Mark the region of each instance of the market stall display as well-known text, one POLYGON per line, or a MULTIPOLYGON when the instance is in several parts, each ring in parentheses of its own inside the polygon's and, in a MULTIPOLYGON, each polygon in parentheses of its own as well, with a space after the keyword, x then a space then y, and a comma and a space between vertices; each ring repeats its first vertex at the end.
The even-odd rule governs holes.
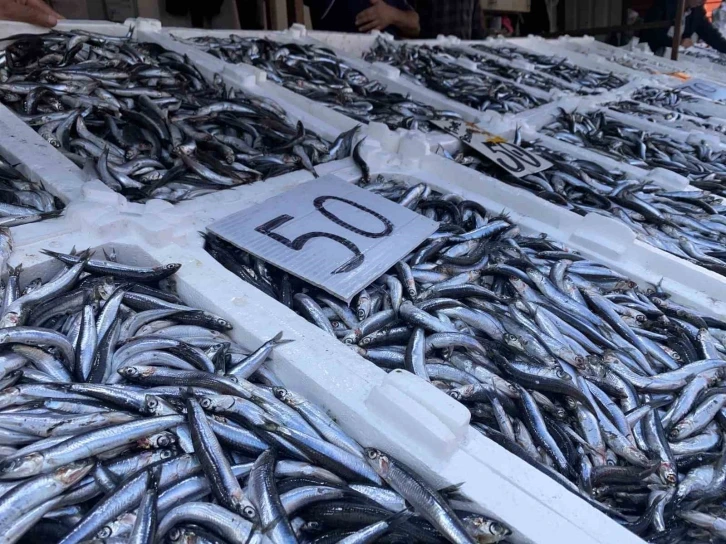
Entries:
POLYGON ((0 228, 0 348, 0 522, 3 542, 348 542, 707 543, 723 536, 726 333, 725 107, 718 102, 719 83, 692 61, 682 79, 597 58, 605 49, 588 45, 593 57, 563 54, 571 40, 393 41, 387 37, 326 33, 181 30, 138 18, 120 25, 63 21, 58 29, 38 36, 11 22, 0 28, 5 43, 0 66, 0 228))

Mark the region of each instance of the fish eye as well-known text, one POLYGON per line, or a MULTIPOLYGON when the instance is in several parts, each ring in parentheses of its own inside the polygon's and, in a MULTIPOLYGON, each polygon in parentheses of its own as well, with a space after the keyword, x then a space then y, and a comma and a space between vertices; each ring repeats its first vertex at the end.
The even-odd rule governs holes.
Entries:
POLYGON ((167 270, 171 270, 176 269, 178 265, 173 263, 171 264, 164 265, 167 270))
POLYGON ((227 378, 231 381, 235 383, 239 383, 239 381, 237 377, 233 376, 227 376, 227 378))
POLYGON ((461 398, 461 393, 458 391, 450 391, 449 394, 449 396, 456 400, 460 400, 461 398))
POLYGON ((104 526, 99 532, 98 530, 97 536, 100 538, 110 538, 113 532, 112 529, 108 526, 104 526))
POLYGON ((256 513, 255 509, 251 506, 247 506, 243 508, 243 515, 249 519, 251 519, 255 517, 256 513))
POLYGON ((169 538, 173 541, 180 539, 182 535, 182 531, 175 527, 170 530, 169 534, 169 538))
POLYGON ((161 454, 161 458, 163 459, 167 459, 171 457, 173 454, 174 453, 170 450, 162 450, 161 454))
POLYGON ((208 398, 203 398, 200 402, 201 407, 205 409, 209 409, 211 407, 212 403, 210 399, 208 398))
POLYGON ((149 409, 154 409, 158 406, 158 402, 155 398, 151 397, 152 398, 147 398, 147 407, 151 408, 149 409))
POLYGON ((375 459, 379 456, 379 452, 375 450, 371 449, 372 450, 368 450, 367 454, 370 459, 375 459))
POLYGON ((273 393, 275 397, 281 400, 283 400, 287 395, 287 390, 281 387, 274 387, 273 389, 273 393))

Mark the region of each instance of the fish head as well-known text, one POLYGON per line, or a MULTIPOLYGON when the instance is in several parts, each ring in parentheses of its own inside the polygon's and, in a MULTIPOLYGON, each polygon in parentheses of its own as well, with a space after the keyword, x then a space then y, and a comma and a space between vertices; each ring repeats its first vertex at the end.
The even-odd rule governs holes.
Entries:
POLYGON ((675 486, 678 482, 678 477, 677 472, 671 463, 667 462, 662 462, 658 469, 658 473, 663 483, 670 486, 675 486))
POLYGON ((347 345, 352 345, 356 343, 356 336, 355 332, 353 332, 343 337, 342 342, 347 345))
POLYGON ((319 533, 323 531, 323 524, 317 521, 311 520, 312 521, 307 521, 302 525, 301 529, 303 533, 319 533))
POLYGON ((378 449, 372 448, 366 448, 365 451, 366 459, 378 475, 385 479, 387 477, 390 467, 390 461, 387 455, 378 449))
POLYGON ((219 328, 223 330, 230 330, 234 327, 233 326, 230 322, 225 319, 219 317, 215 317, 213 321, 215 325, 219 328))
POLYGON ((118 369, 118 373, 122 375, 124 378, 129 379, 141 378, 145 376, 149 376, 154 374, 154 367, 149 366, 147 367, 128 366, 118 369))
POLYGON ((170 263, 162 266, 162 269, 172 274, 179 270, 182 266, 181 263, 170 263))
POLYGON ((556 377, 559 379, 567 381, 571 381, 572 377, 563 369, 559 366, 557 366, 554 372, 556 377))
POLYGON ((168 431, 162 431, 140 439, 136 443, 137 447, 144 449, 154 449, 167 448, 175 444, 177 440, 176 435, 168 431))
POLYGON ((22 478, 34 475, 40 473, 42 468, 43 456, 39 453, 35 452, 23 456, 4 460, 0 464, 0 479, 7 478, 22 478))
POLYGON ((462 398, 462 394, 460 390, 458 389, 452 389, 454 390, 450 390, 447 392, 449 396, 455 400, 460 401, 462 398))
POLYGON ((522 342, 521 342, 520 338, 514 335, 506 332, 503 336, 503 340, 506 345, 510 347, 516 348, 520 350, 523 350, 522 342))
POLYGON ((87 459, 86 461, 68 464, 56 469, 53 474, 56 480, 66 485, 70 486, 79 481, 88 474, 95 464, 87 459))
POLYGON ((204 410, 213 412, 214 413, 219 413, 231 409, 235 402, 235 397, 228 395, 216 395, 212 396, 202 396, 198 398, 200 405, 204 410))
POLYGON ((288 404, 292 402, 293 398, 291 393, 286 389, 282 387, 273 387, 272 391, 275 397, 280 400, 288 404))

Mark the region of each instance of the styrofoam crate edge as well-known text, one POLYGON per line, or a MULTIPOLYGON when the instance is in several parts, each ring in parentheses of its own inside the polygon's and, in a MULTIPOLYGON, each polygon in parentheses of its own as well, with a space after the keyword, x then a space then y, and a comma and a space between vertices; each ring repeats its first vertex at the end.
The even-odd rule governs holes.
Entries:
MULTIPOLYGON (((482 120, 485 124, 503 117, 496 113, 489 111, 481 111, 451 99, 442 94, 417 83, 394 67, 379 63, 369 63, 353 56, 345 48, 345 41, 342 42, 338 33, 314 32, 308 32, 307 37, 331 48, 340 56, 371 79, 376 79, 387 85, 387 89, 409 95, 413 98, 442 110, 449 110, 459 114, 467 121, 475 123, 482 120)), ((552 101, 556 99, 537 89, 533 89, 482 71, 476 71, 497 80, 506 82, 544 100, 552 101)), ((450 43, 439 40, 409 40, 402 43, 415 43, 433 45, 446 45, 450 43)), ((373 44, 375 40, 364 40, 359 43, 366 43, 368 48, 373 44)))
POLYGON ((541 199, 526 190, 518 189, 437 155, 430 154, 424 157, 392 157, 379 152, 379 161, 387 162, 385 167, 377 166, 387 173, 398 173, 429 182, 433 185, 480 202, 490 209, 511 214, 513 221, 535 233, 543 232, 587 256, 610 266, 643 285, 653 285, 659 283, 672 294, 674 299, 705 313, 723 318, 726 314, 726 278, 641 242, 625 225, 613 219, 596 214, 589 214, 583 217, 541 199))
POLYGON ((101 183, 87 185, 91 179, 73 163, 4 105, 0 104, 0 154, 12 165, 31 180, 41 182, 45 189, 66 203, 83 200, 120 204, 126 199, 101 183))
MULTIPOLYGON (((625 543, 642 543, 639 539, 534 469, 468 428, 468 411, 449 397, 407 372, 385 373, 325 333, 227 271, 201 248, 201 243, 181 246, 174 241, 160 245, 146 229, 147 225, 130 218, 106 216, 97 230, 91 228, 59 235, 39 242, 19 244, 10 260, 12 266, 23 262, 27 277, 49 277, 57 268, 52 259, 38 252, 44 248, 66 251, 72 246, 116 248, 122 261, 134 264, 181 263, 182 267, 175 277, 179 295, 189 304, 218 314, 233 323, 232 337, 251 349, 283 330, 284 337, 296 341, 273 351, 271 366, 286 386, 304 395, 330 412, 348 433, 364 445, 378 447, 389 452, 415 469, 437 488, 465 482, 461 489, 480 505, 483 511, 515 528, 514 542, 557 544, 564 537, 574 542, 604 544, 615 534, 625 543), (453 430, 451 420, 459 423, 453 430)), ((88 227, 98 224, 96 218, 90 217, 88 227)))
MULTIPOLYGON (((293 119, 299 120, 325 138, 332 141, 341 133, 362 124, 360 134, 383 138, 390 141, 394 132, 387 129, 375 129, 371 133, 371 125, 366 125, 321 103, 307 98, 271 81, 264 71, 249 65, 227 63, 190 45, 175 40, 172 36, 191 37, 209 35, 203 31, 196 29, 165 29, 162 33, 143 35, 148 39, 182 54, 191 52, 190 57, 195 64, 203 66, 207 63, 206 73, 221 73, 224 80, 251 93, 275 100, 288 112, 293 119)), ((322 45, 318 42, 308 38, 298 29, 292 27, 284 31, 251 31, 247 30, 217 31, 213 34, 223 38, 232 35, 246 37, 258 37, 290 43, 322 45)), ((389 91, 404 94, 411 94, 408 87, 403 87, 396 81, 391 81, 372 65, 363 61, 342 56, 343 61, 360 70, 372 80, 377 80, 384 84, 389 91)), ((425 134, 432 144, 451 140, 439 134, 425 134)), ((406 132, 403 128, 394 133, 406 132)))

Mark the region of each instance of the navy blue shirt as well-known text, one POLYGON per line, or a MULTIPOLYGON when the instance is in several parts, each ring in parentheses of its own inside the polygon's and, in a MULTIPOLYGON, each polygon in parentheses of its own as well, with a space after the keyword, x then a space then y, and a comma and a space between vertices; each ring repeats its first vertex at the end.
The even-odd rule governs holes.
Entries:
MULTIPOLYGON (((305 4, 309 6, 313 28, 317 30, 358 33, 355 23, 356 16, 362 11, 372 6, 368 0, 306 0, 305 4), (326 12, 332 2, 332 7, 326 12)), ((405 0, 384 0, 387 4, 402 10, 412 9, 405 0)), ((398 32, 395 27, 390 26, 384 30, 396 36, 398 32)))

